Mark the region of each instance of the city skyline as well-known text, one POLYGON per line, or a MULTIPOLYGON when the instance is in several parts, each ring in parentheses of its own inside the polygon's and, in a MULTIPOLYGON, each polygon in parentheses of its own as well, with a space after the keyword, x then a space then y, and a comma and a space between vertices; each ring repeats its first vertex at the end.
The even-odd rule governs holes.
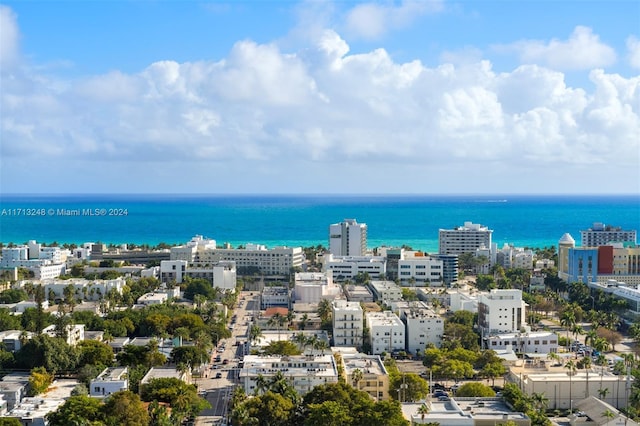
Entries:
POLYGON ((640 39, 637 20, 640 4, 633 2, 450 2, 446 1, 334 2, 120 2, 3 2, 0 6, 0 154, 0 193, 451 193, 640 194, 640 39))

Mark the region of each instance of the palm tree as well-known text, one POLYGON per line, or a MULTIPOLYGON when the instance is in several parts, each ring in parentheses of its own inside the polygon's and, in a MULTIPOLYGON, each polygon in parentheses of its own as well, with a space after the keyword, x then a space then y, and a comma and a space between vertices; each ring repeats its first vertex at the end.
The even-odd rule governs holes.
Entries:
POLYGON ((563 312, 561 317, 560 320, 560 325, 566 328, 567 334, 567 351, 569 351, 569 333, 572 326, 576 324, 576 320, 573 311, 572 311, 568 309, 563 312))
POLYGON ((363 372, 359 369, 357 368, 353 371, 352 376, 353 386, 358 390, 360 390, 359 386, 358 386, 364 376, 363 372))
POLYGON ((604 373, 604 369, 608 364, 608 362, 606 356, 602 354, 600 354, 596 360, 595 363, 601 367, 600 377, 601 375, 600 387, 599 392, 603 391, 602 390, 602 384, 604 373))
POLYGON ((305 329, 307 324, 309 320, 309 317, 307 313, 304 313, 302 316, 300 321, 299 324, 300 329, 303 330, 305 329))
POLYGON ((253 324, 250 328, 248 334, 250 343, 256 343, 263 335, 262 330, 257 324, 253 324))
POLYGON ((551 352, 547 354, 547 358, 552 361, 560 362, 560 357, 557 353, 553 352, 551 352))
MULTIPOLYGON (((565 368, 568 369, 567 375, 568 374, 570 379, 569 398, 571 402, 572 400, 572 376, 575 375, 576 369, 577 369, 576 364, 574 360, 570 360, 565 364, 565 368)), ((572 407, 570 405, 570 415, 571 413, 571 409, 572 407)))
POLYGON ((609 388, 606 388, 602 389, 602 388, 598 390, 599 399, 604 400, 606 399, 607 395, 609 392, 609 388))
POLYGON ((286 322, 286 318, 279 313, 276 313, 269 319, 268 324, 270 326, 276 325, 278 332, 278 340, 280 340, 280 332, 281 328, 284 324, 286 322))
POLYGON ((332 308, 331 304, 328 299, 322 299, 318 304, 317 312, 322 322, 326 322, 329 318, 330 317, 332 312, 332 308))
POLYGON ((592 329, 585 333, 585 345, 589 346, 593 346, 594 341, 598 338, 596 330, 593 327, 592 329))
POLYGON ((429 412, 430 411, 428 405, 423 403, 418 409, 417 412, 421 417, 421 423, 424 423, 424 419, 425 417, 429 412))
POLYGON ((608 422, 615 418, 617 416, 611 410, 607 409, 602 413, 602 416, 606 418, 608 422))
POLYGON ((287 313, 286 318, 287 323, 288 321, 288 327, 291 327, 293 319, 295 318, 295 315, 293 311, 291 310, 290 309, 287 313))
POLYGON ((542 393, 538 393, 534 392, 531 396, 532 401, 534 404, 535 408, 539 411, 544 412, 546 409, 549 400, 548 399, 542 391, 542 393))

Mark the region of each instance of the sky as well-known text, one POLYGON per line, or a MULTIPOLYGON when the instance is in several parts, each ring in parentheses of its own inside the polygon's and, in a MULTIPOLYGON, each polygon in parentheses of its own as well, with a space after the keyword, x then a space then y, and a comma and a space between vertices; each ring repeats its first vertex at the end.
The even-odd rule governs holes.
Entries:
POLYGON ((302 194, 640 194, 640 1, 477 1, 215 1, 102 1, 25 1, 0 3, 0 193, 123 193, 302 194))

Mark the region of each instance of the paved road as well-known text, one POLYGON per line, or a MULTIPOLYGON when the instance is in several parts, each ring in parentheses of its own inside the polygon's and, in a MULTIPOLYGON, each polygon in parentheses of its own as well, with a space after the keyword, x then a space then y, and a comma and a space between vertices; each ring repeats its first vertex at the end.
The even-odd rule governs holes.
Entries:
POLYGON ((219 342, 218 347, 212 350, 210 363, 203 368, 204 378, 197 379, 198 390, 211 403, 212 409, 204 410, 196 420, 197 426, 224 424, 224 419, 227 414, 229 400, 235 386, 239 386, 238 377, 239 370, 238 362, 244 355, 244 343, 247 339, 247 330, 251 319, 256 310, 259 310, 259 297, 257 292, 241 292, 238 305, 232 314, 236 318, 230 322, 232 336, 219 342), (220 356, 220 362, 215 362, 216 356, 220 356), (221 378, 216 378, 217 373, 221 373, 221 378), (226 349, 221 350, 222 346, 226 349))

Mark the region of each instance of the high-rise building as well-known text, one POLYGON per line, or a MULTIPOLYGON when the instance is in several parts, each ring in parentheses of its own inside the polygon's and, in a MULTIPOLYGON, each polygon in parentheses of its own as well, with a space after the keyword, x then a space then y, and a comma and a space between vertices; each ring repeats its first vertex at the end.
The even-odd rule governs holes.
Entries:
POLYGON ((630 243, 634 245, 636 244, 636 230, 624 230, 620 227, 616 227, 597 222, 594 223, 592 228, 580 231, 582 241, 580 246, 587 247, 599 247, 614 242, 630 243))
POLYGON ((460 226, 453 229, 439 229, 439 254, 456 254, 475 253, 477 249, 482 247, 491 248, 491 237, 493 231, 484 226, 470 222, 465 222, 463 226, 460 226))
POLYGON ((329 252, 335 256, 365 256, 367 249, 367 225, 357 223, 356 219, 345 219, 343 222, 330 225, 329 230, 329 252))

